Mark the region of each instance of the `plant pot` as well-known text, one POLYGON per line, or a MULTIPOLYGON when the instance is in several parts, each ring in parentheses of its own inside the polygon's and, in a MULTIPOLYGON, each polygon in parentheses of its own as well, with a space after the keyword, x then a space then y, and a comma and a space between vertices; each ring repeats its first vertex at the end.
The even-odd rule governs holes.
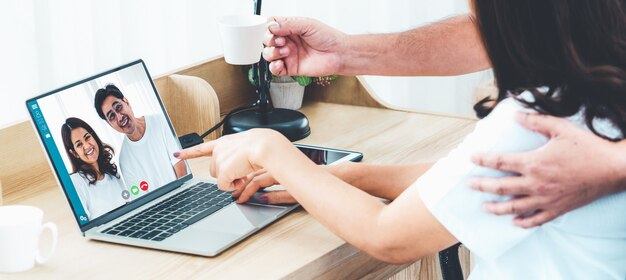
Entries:
POLYGON ((279 77, 274 77, 270 85, 269 91, 271 100, 274 108, 282 108, 296 110, 301 109, 304 93, 305 87, 302 86, 290 77, 286 76, 281 76, 279 77))

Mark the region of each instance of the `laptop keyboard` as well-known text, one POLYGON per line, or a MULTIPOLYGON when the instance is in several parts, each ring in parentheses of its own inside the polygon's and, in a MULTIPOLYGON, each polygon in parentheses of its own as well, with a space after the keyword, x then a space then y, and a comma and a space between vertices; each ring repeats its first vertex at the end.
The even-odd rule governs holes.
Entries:
POLYGON ((115 225, 103 231, 103 233, 112 235, 156 241, 161 241, 169 237, 187 227, 214 213, 220 209, 234 202, 234 200, 229 193, 219 190, 215 184, 201 182, 149 208, 143 212, 130 217, 115 225))

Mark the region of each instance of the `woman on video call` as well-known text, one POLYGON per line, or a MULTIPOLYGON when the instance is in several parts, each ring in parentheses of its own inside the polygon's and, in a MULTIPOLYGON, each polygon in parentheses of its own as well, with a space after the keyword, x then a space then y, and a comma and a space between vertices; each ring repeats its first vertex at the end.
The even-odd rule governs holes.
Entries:
POLYGON ((62 126, 61 133, 65 149, 72 166, 71 180, 90 219, 96 218, 126 203, 122 196, 122 192, 126 189, 123 181, 118 171, 117 166, 113 161, 114 150, 110 145, 103 143, 90 125, 78 118, 68 118, 62 126))
MULTIPOLYGON (((515 120, 518 110, 530 115, 537 112, 562 118, 607 140, 616 141, 623 139, 626 131, 626 7, 623 0, 570 1, 566 0, 475 0, 470 2, 473 10, 472 19, 480 34, 495 74, 499 93, 495 100, 484 100, 475 106, 477 114, 482 118, 460 145, 430 168, 408 168, 404 166, 379 166, 356 164, 336 167, 333 172, 312 163, 279 133, 269 130, 257 129, 225 137, 176 153, 180 159, 212 155, 211 174, 217 178, 220 189, 236 192, 242 202, 260 188, 278 182, 315 218, 349 243, 378 259, 394 263, 408 263, 435 253, 460 241, 477 257, 470 279, 626 279, 626 192, 606 196, 540 226, 526 229, 515 226, 512 222, 514 215, 495 216, 480 208, 486 201, 511 199, 470 189, 468 179, 478 177, 502 177, 512 174, 472 164, 471 156, 479 152, 521 152, 539 149, 549 140, 544 136, 521 126, 515 120), (393 200, 387 206, 375 196, 393 200)), ((293 41, 293 49, 305 37, 319 34, 308 25, 305 33, 281 38, 293 41)))

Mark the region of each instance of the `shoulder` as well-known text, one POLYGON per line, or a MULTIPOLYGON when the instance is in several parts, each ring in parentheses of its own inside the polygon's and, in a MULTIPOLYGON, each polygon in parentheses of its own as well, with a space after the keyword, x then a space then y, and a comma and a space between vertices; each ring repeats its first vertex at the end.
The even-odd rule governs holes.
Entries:
POLYGON ((498 103, 498 104, 488 116, 478 121, 474 130, 467 138, 473 147, 474 152, 480 151, 501 152, 513 152, 530 150, 537 148, 547 142, 547 138, 539 133, 526 129, 517 122, 515 116, 517 112, 525 112, 536 113, 536 110, 527 107, 519 101, 513 98, 508 98, 498 103))
POLYGON ((88 185, 89 183, 87 179, 82 175, 78 172, 74 172, 76 173, 70 174, 70 178, 76 189, 85 189, 88 185))
POLYGON ((162 117, 158 114, 150 114, 144 116, 147 123, 159 125, 163 123, 164 121, 162 117))

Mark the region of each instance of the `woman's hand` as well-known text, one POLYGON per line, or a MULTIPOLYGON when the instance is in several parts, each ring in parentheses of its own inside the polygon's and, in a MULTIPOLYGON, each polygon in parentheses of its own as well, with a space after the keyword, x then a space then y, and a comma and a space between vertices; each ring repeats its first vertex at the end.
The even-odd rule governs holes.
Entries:
POLYGON ((281 152, 287 151, 291 144, 287 139, 277 132, 269 129, 254 129, 236 134, 224 136, 216 140, 183 150, 174 154, 174 156, 180 159, 187 159, 205 156, 211 157, 210 175, 217 178, 217 184, 219 189, 230 192, 236 191, 237 187, 242 188, 248 175, 262 169, 266 160, 277 159, 281 158, 281 152))
MULTIPOLYGON (((238 198, 236 203, 245 203, 257 192, 262 189, 279 184, 271 174, 265 170, 261 169, 248 175, 241 180, 238 180, 235 184, 235 190, 232 195, 233 197, 238 198)), ((259 202, 269 204, 293 204, 298 202, 285 190, 276 190, 267 192, 260 196, 259 202)))

